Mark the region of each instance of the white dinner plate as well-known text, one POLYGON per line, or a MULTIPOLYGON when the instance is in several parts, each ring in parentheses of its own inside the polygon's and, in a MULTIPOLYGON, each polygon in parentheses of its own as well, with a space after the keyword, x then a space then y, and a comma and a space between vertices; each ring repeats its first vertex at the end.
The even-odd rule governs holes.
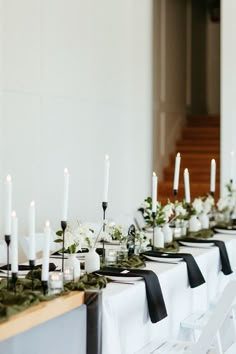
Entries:
POLYGON ((214 230, 218 233, 232 235, 236 235, 236 229, 228 229, 214 228, 214 230))
POLYGON ((180 243, 181 244, 188 247, 203 248, 208 248, 214 246, 214 243, 202 243, 189 242, 179 241, 180 243))
POLYGON ((138 277, 131 276, 129 277, 116 276, 104 275, 106 277, 114 281, 119 281, 123 283, 124 283, 128 282, 127 283, 139 281, 144 279, 141 277, 136 276, 138 277))
POLYGON ((180 257, 181 258, 168 258, 166 255, 166 259, 164 254, 163 257, 156 257, 145 255, 144 255, 147 259, 158 262, 165 263, 171 263, 175 264, 180 262, 184 259, 180 257))

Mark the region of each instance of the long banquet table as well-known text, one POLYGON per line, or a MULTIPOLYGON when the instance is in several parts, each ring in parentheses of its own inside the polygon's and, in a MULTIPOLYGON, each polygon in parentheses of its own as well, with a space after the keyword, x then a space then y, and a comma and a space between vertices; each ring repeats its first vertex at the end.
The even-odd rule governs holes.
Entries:
MULTIPOLYGON (((151 323, 148 312, 144 281, 137 281, 133 284, 109 284, 103 292, 103 305, 102 312, 103 316, 102 335, 102 354, 133 354, 155 338, 163 339, 169 337, 183 339, 189 339, 189 331, 181 329, 180 322, 193 312, 202 312, 206 310, 211 302, 215 300, 222 291, 226 284, 235 276, 233 272, 231 275, 225 276, 221 271, 221 266, 218 247, 213 246, 205 248, 200 247, 181 247, 181 252, 192 253, 196 260, 198 265, 201 270, 206 281, 206 283, 194 289, 189 287, 186 265, 185 261, 177 264, 173 264, 153 262, 147 262, 147 269, 153 270, 158 276, 161 286, 168 313, 168 317, 155 324, 151 323)), ((220 234, 216 234, 213 239, 225 241, 232 268, 236 272, 236 236, 232 236, 220 234)))
MULTIPOLYGON (((236 276, 233 274, 226 276, 221 272, 221 266, 218 247, 210 246, 206 248, 200 247, 181 247, 181 251, 193 254, 204 276, 206 283, 196 288, 189 287, 186 263, 182 262, 174 264, 154 262, 148 261, 146 268, 154 271, 158 276, 166 305, 168 316, 156 324, 151 323, 148 311, 144 280, 135 281, 130 284, 109 283, 103 291, 102 302, 102 350, 86 350, 86 334, 94 338, 93 329, 86 331, 86 306, 82 305, 57 317, 56 311, 54 318, 44 321, 40 324, 31 328, 30 323, 28 329, 18 334, 13 332, 5 337, 0 338, 0 353, 7 354, 24 354, 33 352, 37 354, 48 353, 64 354, 66 352, 73 354, 134 354, 148 343, 154 339, 162 339, 168 337, 183 339, 189 339, 189 331, 181 329, 180 322, 190 314, 194 312, 202 312, 206 310, 211 302, 220 294, 227 283, 236 276)), ((232 269, 236 272, 236 258, 234 254, 236 250, 236 236, 216 234, 213 239, 225 241, 232 269)), ((57 259, 50 260, 60 266, 61 261, 57 259)), ((7 326, 11 325, 11 320, 5 324, 7 326)), ((23 311, 19 316, 25 316, 23 311)), ((34 308, 28 310, 34 311, 34 308)), ((49 301, 48 306, 51 306, 49 301)))

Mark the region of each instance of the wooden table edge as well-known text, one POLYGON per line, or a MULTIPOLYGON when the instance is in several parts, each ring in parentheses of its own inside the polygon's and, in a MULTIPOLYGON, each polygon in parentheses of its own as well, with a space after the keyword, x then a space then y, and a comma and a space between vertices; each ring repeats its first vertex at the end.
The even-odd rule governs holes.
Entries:
POLYGON ((0 341, 2 341, 28 330, 47 321, 66 313, 84 304, 84 292, 79 291, 75 291, 63 296, 59 296, 58 298, 48 301, 41 302, 37 305, 31 307, 13 316, 7 321, 0 324, 0 341))

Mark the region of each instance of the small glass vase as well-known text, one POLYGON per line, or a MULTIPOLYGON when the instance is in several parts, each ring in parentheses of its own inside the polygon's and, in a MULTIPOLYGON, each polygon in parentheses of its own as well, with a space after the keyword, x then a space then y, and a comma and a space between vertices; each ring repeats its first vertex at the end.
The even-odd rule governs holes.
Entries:
POLYGON ((87 273, 91 273, 100 269, 100 258, 95 248, 91 248, 88 253, 85 254, 85 270, 87 273))
POLYGON ((77 259, 77 254, 69 254, 71 253, 67 254, 67 259, 65 261, 65 269, 69 268, 73 268, 73 272, 74 278, 75 281, 79 279, 80 277, 81 272, 80 269, 80 262, 78 258, 77 259))

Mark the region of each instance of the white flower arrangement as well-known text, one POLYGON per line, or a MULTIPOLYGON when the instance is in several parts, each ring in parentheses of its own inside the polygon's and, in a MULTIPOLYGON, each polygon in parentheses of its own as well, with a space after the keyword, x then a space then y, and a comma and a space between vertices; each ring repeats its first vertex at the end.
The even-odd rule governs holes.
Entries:
POLYGON ((185 219, 187 215, 187 211, 185 207, 184 207, 182 202, 178 202, 178 200, 174 205, 174 209, 175 217, 178 219, 185 219))
POLYGON ((150 239, 152 238, 148 238, 145 233, 144 231, 136 231, 135 236, 135 244, 140 247, 141 250, 146 250, 150 244, 150 239))
MULTIPOLYGON (((90 227, 86 226, 79 222, 77 222, 75 226, 69 225, 67 227, 65 233, 64 240, 64 252, 69 253, 75 253, 82 249, 82 247, 86 247, 91 248, 93 245, 95 241, 94 236, 94 232, 90 227)), ((58 230, 56 234, 60 237, 55 240, 55 242, 59 243, 63 243, 62 234, 62 230, 58 230)))
POLYGON ((195 198, 192 204, 192 206, 195 210, 196 214, 199 215, 202 213, 203 213, 204 208, 203 207, 203 202, 201 198, 199 197, 200 198, 195 198))
POLYGON ((228 193, 227 195, 220 198, 217 203, 217 208, 218 212, 223 213, 227 212, 229 213, 233 213, 236 207, 236 190, 233 189, 231 183, 230 183, 226 185, 227 191, 228 189, 228 193))
POLYGON ((208 195, 204 201, 203 202, 203 209, 204 213, 209 214, 212 210, 215 204, 215 201, 213 197, 214 196, 208 195))
POLYGON ((173 204, 169 202, 164 206, 161 205, 161 203, 157 202, 157 209, 155 217, 155 219, 153 219, 152 208, 152 198, 148 196, 141 204, 138 210, 142 212, 145 221, 147 225, 153 227, 153 226, 162 225, 169 222, 174 213, 174 206, 173 204))
POLYGON ((195 198, 192 204, 192 206, 198 216, 202 214, 209 214, 212 210, 215 204, 214 199, 211 195, 208 195, 206 196, 195 198))

